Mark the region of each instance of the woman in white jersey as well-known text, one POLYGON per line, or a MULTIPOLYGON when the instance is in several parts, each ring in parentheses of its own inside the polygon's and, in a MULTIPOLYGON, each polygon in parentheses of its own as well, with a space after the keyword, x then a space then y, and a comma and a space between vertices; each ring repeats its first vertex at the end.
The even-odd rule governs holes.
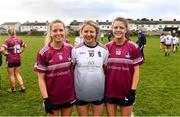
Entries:
POLYGON ((162 33, 160 37, 160 50, 163 50, 164 52, 164 48, 165 46, 164 47, 165 35, 166 37, 165 33, 162 33))
POLYGON ((89 108, 92 107, 92 115, 95 116, 101 116, 103 112, 104 106, 104 101, 103 103, 104 95, 104 90, 105 78, 103 66, 107 63, 108 52, 106 48, 101 44, 97 42, 97 38, 99 33, 99 28, 96 22, 90 21, 85 21, 82 25, 80 31, 80 35, 82 35, 84 42, 73 48, 72 53, 72 57, 73 63, 75 66, 75 72, 74 70, 75 78, 75 90, 77 102, 76 103, 79 116, 88 116, 89 112, 89 108))
POLYGON ((165 56, 169 56, 172 49, 173 39, 173 38, 170 31, 166 33, 168 34, 165 36, 165 42, 164 40, 165 48, 165 56))

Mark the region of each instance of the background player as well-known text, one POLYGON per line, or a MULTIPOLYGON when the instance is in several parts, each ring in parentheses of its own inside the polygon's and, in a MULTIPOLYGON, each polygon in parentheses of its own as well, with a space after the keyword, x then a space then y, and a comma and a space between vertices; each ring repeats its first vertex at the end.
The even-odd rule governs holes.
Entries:
POLYGON ((164 46, 165 36, 166 36, 163 32, 160 37, 160 50, 162 50, 164 51, 165 46, 164 48, 165 44, 164 46))
POLYGON ((21 39, 17 38, 15 33, 16 33, 15 29, 13 28, 9 28, 7 32, 9 37, 6 39, 1 48, 1 50, 4 54, 6 57, 7 66, 7 70, 9 75, 10 85, 10 89, 9 87, 8 92, 16 92, 16 83, 15 76, 16 78, 17 79, 20 86, 19 91, 24 92, 26 89, 24 85, 23 79, 22 78, 20 74, 21 58, 20 54, 25 50, 23 49, 27 46, 26 45, 21 39))
POLYGON ((137 43, 141 51, 142 55, 142 56, 145 60, 144 52, 144 48, 146 47, 146 37, 144 33, 140 30, 138 32, 138 39, 136 43, 137 43))
POLYGON ((172 49, 173 39, 172 35, 171 37, 171 32, 170 31, 166 33, 168 34, 165 36, 165 42, 164 40, 165 48, 165 56, 169 56, 172 49))

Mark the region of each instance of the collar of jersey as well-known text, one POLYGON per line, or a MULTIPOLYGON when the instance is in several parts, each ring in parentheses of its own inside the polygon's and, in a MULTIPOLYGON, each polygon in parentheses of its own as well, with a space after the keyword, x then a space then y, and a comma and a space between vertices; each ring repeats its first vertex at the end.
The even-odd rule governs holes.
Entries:
POLYGON ((99 43, 97 41, 95 46, 90 46, 88 45, 84 42, 83 42, 85 46, 89 47, 90 48, 95 48, 99 43))
POLYGON ((122 45, 119 45, 115 43, 117 42, 113 41, 114 45, 121 47, 125 45, 127 43, 128 39, 126 39, 122 45))
POLYGON ((53 50, 59 51, 64 47, 64 43, 63 42, 62 48, 56 49, 51 46, 49 42, 48 46, 53 50))

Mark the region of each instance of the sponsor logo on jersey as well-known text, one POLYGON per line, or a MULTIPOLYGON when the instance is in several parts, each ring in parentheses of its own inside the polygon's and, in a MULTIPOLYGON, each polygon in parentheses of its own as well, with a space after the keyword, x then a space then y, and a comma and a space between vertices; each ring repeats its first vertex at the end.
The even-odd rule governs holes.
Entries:
POLYGON ((121 50, 116 50, 116 55, 121 55, 121 50))
POLYGON ((94 65, 96 63, 94 61, 90 61, 89 60, 88 65, 94 65))
POLYGON ((80 55, 87 53, 85 52, 79 52, 80 55))
POLYGON ((63 58, 63 56, 61 55, 59 55, 59 60, 62 60, 63 58))
POLYGON ((76 100, 74 100, 69 103, 72 104, 76 102, 76 100))

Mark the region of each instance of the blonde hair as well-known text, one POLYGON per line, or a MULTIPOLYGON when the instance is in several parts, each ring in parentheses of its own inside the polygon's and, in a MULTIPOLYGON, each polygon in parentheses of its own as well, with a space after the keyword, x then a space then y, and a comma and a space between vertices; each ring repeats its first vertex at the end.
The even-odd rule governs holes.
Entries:
POLYGON ((48 29, 46 35, 45 45, 48 45, 51 41, 52 43, 51 32, 53 24, 58 23, 64 24, 63 25, 65 31, 65 25, 61 20, 55 19, 57 20, 53 20, 50 24, 49 22, 48 29))
POLYGON ((88 21, 85 21, 81 24, 80 29, 80 36, 81 34, 81 33, 83 30, 85 26, 89 25, 95 28, 96 34, 96 40, 99 40, 97 39, 100 31, 100 28, 99 28, 97 23, 91 20, 86 20, 88 21))
POLYGON ((129 39, 129 33, 128 22, 125 18, 121 17, 118 17, 114 19, 112 23, 112 28, 114 24, 117 20, 118 21, 123 22, 127 30, 126 34, 125 35, 126 38, 129 39))
POLYGON ((168 31, 167 34, 171 35, 171 31, 168 31))
POLYGON ((7 31, 8 35, 13 36, 17 35, 16 34, 16 31, 14 27, 10 27, 10 29, 9 27, 7 31))

